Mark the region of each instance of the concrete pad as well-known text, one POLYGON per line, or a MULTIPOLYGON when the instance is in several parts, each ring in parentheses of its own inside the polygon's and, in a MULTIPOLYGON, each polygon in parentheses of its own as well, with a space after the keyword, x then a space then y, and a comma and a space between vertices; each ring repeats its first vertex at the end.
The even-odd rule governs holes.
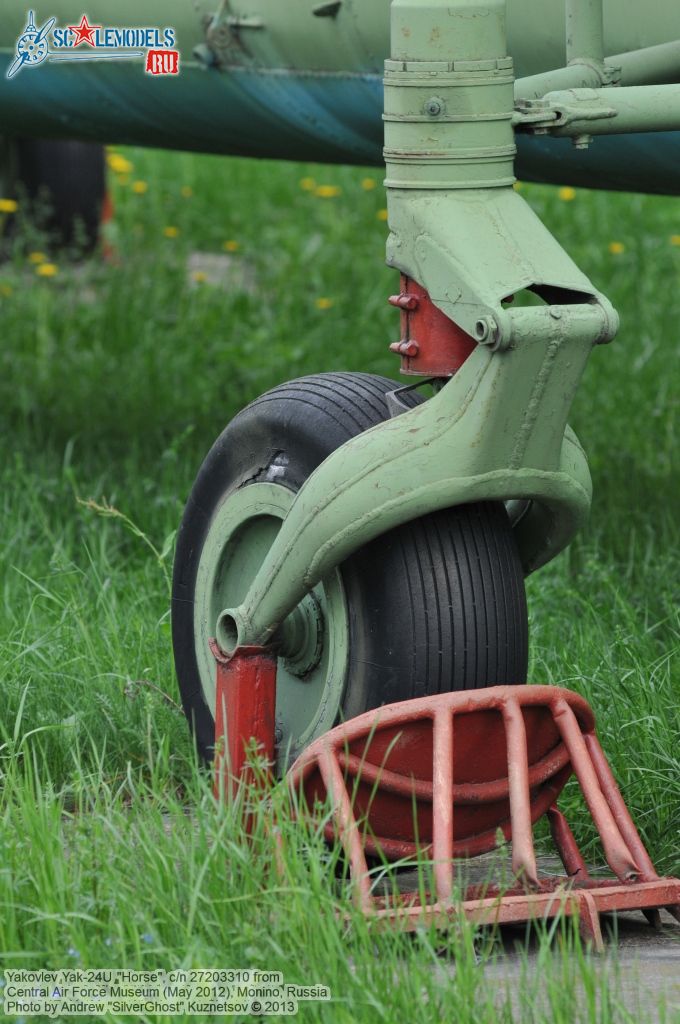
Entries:
MULTIPOLYGON (((662 911, 662 929, 655 932, 640 911, 602 916, 602 927, 607 949, 603 956, 592 955, 588 958, 598 978, 598 991, 605 985, 611 991, 616 1002, 623 1006, 634 1021, 662 1023, 680 1020, 680 927, 671 916, 662 911)), ((501 947, 494 962, 483 966, 485 978, 509 997, 517 1018, 521 1019, 521 988, 527 985, 539 1003, 546 999, 539 961, 539 945, 535 938, 527 935, 525 927, 502 927, 501 932, 501 947)), ((578 988, 579 971, 575 968, 570 977, 574 987, 572 994, 575 1006, 583 1007, 587 1000, 586 993, 578 988)))
MULTIPOLYGON (((600 916, 606 948, 604 955, 587 953, 588 961, 598 977, 598 1003, 602 1003, 602 993, 608 989, 612 994, 613 1001, 626 1010, 634 1021, 667 1024, 680 1020, 680 925, 665 911, 661 912, 662 927, 655 931, 640 910, 600 916)), ((498 991, 499 1011, 508 998, 513 1009, 513 1019, 524 1020, 523 1001, 529 998, 538 1008, 543 1004, 548 1015, 550 1005, 544 973, 544 953, 535 928, 522 924, 500 927, 492 961, 481 966, 486 981, 498 991)), ((493 881, 508 886, 513 878, 509 850, 505 847, 480 857, 455 861, 456 876, 461 886, 493 881)), ((573 1000, 574 1019, 588 1020, 588 993, 579 989, 580 971, 576 960, 568 964, 564 984, 573 986, 564 993, 565 1001, 573 1000)), ((565 874, 561 864, 555 856, 537 856, 538 873, 543 877, 565 874)), ((418 877, 416 871, 407 871, 398 879, 401 891, 418 891, 418 877)), ((608 867, 589 868, 594 877, 611 876, 608 867)), ((455 973, 455 962, 443 968, 445 973, 455 973)), ((556 960, 565 955, 556 949, 556 960)), ((594 1019, 608 1019, 606 1013, 594 1019)))

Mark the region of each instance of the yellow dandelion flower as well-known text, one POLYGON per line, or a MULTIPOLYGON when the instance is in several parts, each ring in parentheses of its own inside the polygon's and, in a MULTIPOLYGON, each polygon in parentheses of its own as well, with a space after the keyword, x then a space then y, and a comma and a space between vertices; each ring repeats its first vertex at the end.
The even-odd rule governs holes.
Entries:
POLYGON ((569 202, 575 200, 576 192, 574 188, 570 186, 566 186, 562 187, 558 190, 558 196, 561 201, 569 202))
POLYGON ((331 308, 334 304, 332 299, 327 297, 320 297, 315 300, 315 305, 317 309, 322 310, 326 310, 331 308))
POLYGON ((388 212, 386 208, 382 208, 377 211, 376 216, 379 221, 387 221, 388 217, 388 212))
POLYGON ((366 177, 361 180, 361 186, 363 190, 367 191, 371 191, 376 188, 377 184, 376 179, 370 177, 366 177))
POLYGON ((235 240, 231 239, 227 240, 223 243, 223 249, 228 252, 234 252, 238 251, 240 247, 240 243, 235 240))
POLYGON ((14 213, 18 208, 18 204, 16 200, 7 198, 0 198, 0 213, 14 213))
POLYGON ((38 265, 35 271, 38 275, 45 277, 54 277, 58 272, 58 268, 55 264, 46 262, 38 265))
POLYGON ((166 226, 163 230, 164 236, 168 238, 176 238, 179 233, 179 229, 175 226, 166 226))
POLYGON ((0 284, 0 295, 6 298, 12 295, 13 290, 11 286, 7 284, 0 284))
POLYGON ((670 244, 674 246, 680 246, 680 234, 675 234, 670 237, 670 244))
POLYGON ((314 191, 316 188, 316 180, 312 177, 303 177, 300 181, 300 186, 303 190, 308 191, 314 191))
POLYGON ((515 191, 521 191, 523 187, 523 183, 521 181, 517 180, 513 183, 513 186, 512 186, 515 191))
POLYGON ((196 283, 203 283, 207 281, 207 274, 203 271, 197 270, 192 273, 192 280, 196 283))
POLYGON ((133 163, 118 153, 111 152, 107 154, 107 162, 109 167, 117 174, 128 174, 132 172, 133 168, 133 163))
POLYGON ((608 248, 609 253, 614 255, 618 255, 622 254, 625 250, 625 245, 618 241, 613 241, 609 243, 608 248))
POLYGON ((340 195, 342 190, 338 185, 319 185, 315 191, 315 196, 322 198, 334 198, 340 195))
POLYGON ((137 180, 132 183, 132 190, 135 194, 142 195, 146 193, 148 189, 148 182, 141 180, 137 180))
POLYGON ((43 252, 35 251, 29 253, 28 258, 29 262, 36 264, 43 264, 46 260, 46 256, 43 252))
POLYGON ((180 191, 183 198, 189 198, 193 196, 193 189, 187 185, 183 185, 180 191))

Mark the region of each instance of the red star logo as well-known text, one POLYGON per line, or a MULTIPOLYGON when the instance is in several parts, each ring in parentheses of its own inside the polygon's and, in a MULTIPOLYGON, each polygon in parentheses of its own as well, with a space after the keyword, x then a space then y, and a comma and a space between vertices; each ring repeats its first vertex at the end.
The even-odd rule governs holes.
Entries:
POLYGON ((91 26, 88 21, 87 15, 83 14, 79 26, 71 25, 67 27, 77 35, 72 44, 74 48, 84 42, 91 46, 96 45, 93 39, 93 34, 96 29, 102 28, 102 26, 91 26))

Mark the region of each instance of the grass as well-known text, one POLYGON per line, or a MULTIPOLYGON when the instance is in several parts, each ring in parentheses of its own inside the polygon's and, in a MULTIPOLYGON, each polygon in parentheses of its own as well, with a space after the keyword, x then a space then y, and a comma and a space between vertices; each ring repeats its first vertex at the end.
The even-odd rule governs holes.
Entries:
MULTIPOLYGON (((264 833, 249 847, 230 811, 215 805, 193 755, 173 676, 168 623, 168 582, 174 533, 197 466, 224 423, 246 402, 278 382, 305 372, 353 368, 397 375, 387 344, 397 336, 397 317, 385 301, 397 283, 383 264, 385 229, 380 172, 128 151, 132 167, 114 175, 115 223, 108 232, 118 260, 70 266, 25 225, 0 268, 0 306, 3 328, 0 407, 5 449, 0 470, 0 586, 1 738, 0 952, 4 966, 251 967, 283 971, 287 981, 327 983, 335 1001, 309 1004, 300 1015, 308 1020, 495 1020, 616 1021, 629 1019, 615 988, 600 982, 567 925, 550 945, 543 935, 539 955, 548 975, 541 987, 527 966, 517 1010, 484 975, 497 946, 463 928, 443 938, 430 933, 376 935, 355 915, 351 928, 338 923, 334 911, 349 909, 319 838, 283 823, 288 877, 283 885, 271 877, 272 852, 264 833), (248 288, 227 290, 187 271, 187 258, 196 251, 224 256, 248 288), (54 276, 39 275, 28 254, 39 252, 58 267, 54 276)), ((571 420, 589 455, 596 490, 591 523, 567 552, 528 581, 532 681, 564 684, 585 693, 597 713, 602 743, 658 868, 679 872, 680 786, 678 671, 680 557, 677 484, 678 374, 673 348, 680 311, 680 210, 676 200, 579 192, 562 200, 557 190, 526 185, 523 193, 582 267, 620 310, 623 328, 613 345, 594 350, 571 420)), ((589 826, 572 793, 566 804, 579 838, 594 856, 589 826)))

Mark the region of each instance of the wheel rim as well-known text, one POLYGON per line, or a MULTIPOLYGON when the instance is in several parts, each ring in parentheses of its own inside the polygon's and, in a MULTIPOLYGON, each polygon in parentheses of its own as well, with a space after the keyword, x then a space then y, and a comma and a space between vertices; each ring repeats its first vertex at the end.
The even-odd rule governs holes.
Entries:
MULTIPOLYGON (((340 570, 336 570, 318 584, 286 621, 282 639, 284 653, 278 658, 276 716, 277 750, 277 770, 281 774, 307 745, 336 723, 344 695, 349 649, 349 620, 340 570)), ((294 492, 278 484, 262 482, 249 485, 229 494, 215 513, 203 544, 197 572, 194 599, 194 631, 196 660, 204 699, 215 717, 215 664, 207 642, 216 635, 217 617, 224 608, 237 606, 241 601, 272 543, 295 497, 294 492)))

